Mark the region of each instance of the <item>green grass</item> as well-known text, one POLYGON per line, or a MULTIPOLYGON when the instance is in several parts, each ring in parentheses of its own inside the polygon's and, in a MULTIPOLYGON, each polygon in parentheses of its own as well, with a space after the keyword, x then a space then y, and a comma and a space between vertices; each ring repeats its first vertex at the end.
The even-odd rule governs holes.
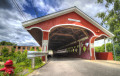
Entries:
MULTIPOLYGON (((45 64, 43 63, 41 58, 40 57, 36 57, 35 60, 35 69, 33 69, 31 67, 31 59, 28 59, 27 56, 27 51, 25 51, 22 53, 18 51, 19 52, 14 52, 6 56, 8 57, 5 57, 5 55, 1 56, 0 55, 0 60, 1 62, 5 62, 10 59, 13 60, 13 64, 15 64, 12 66, 16 67, 14 71, 14 76, 26 76, 30 73, 34 71, 36 69, 39 68, 45 64), (29 71, 23 75, 22 73, 26 70, 29 71)), ((3 76, 3 72, 0 72, 0 76, 3 76)), ((1 67, 0 65, 0 69, 4 67, 4 65, 2 65, 1 67)))

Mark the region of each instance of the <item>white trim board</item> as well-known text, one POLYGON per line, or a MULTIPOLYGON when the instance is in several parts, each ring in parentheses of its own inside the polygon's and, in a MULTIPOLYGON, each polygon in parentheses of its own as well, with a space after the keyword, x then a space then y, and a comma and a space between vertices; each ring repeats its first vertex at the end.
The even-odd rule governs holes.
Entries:
POLYGON ((102 26, 92 19, 87 15, 79 9, 77 7, 73 7, 62 11, 51 14, 40 18, 38 18, 31 20, 23 22, 22 25, 25 27, 31 26, 31 25, 39 23, 53 18, 66 14, 71 12, 75 12, 89 22, 95 26, 99 29, 103 31, 105 33, 111 37, 112 37, 115 35, 113 34, 104 28, 102 26))

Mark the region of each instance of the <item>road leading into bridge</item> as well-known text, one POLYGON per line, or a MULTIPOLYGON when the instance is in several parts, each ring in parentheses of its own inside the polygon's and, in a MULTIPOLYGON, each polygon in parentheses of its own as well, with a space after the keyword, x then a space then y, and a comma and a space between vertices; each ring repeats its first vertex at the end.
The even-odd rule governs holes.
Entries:
POLYGON ((97 61, 99 62, 95 61, 85 60, 78 58, 55 58, 51 59, 48 63, 49 64, 47 64, 41 68, 36 70, 29 75, 30 76, 120 76, 120 65, 118 64, 113 63, 109 63, 102 61, 104 62, 100 61, 97 61))

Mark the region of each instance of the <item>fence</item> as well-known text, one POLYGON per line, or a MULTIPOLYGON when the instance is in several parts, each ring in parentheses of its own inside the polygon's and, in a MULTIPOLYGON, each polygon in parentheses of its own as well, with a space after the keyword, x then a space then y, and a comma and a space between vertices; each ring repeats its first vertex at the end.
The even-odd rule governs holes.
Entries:
POLYGON ((9 49, 9 51, 11 51, 13 47, 15 50, 16 51, 21 51, 21 52, 25 50, 30 50, 31 49, 35 51, 38 49, 36 48, 41 49, 41 47, 39 46, 0 46, 0 50, 5 47, 9 49))

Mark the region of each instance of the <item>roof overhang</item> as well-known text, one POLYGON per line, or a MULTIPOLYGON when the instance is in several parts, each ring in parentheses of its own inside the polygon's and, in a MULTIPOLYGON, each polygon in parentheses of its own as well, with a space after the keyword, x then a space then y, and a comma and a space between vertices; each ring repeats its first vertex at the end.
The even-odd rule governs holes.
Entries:
POLYGON ((115 35, 113 34, 104 28, 98 23, 90 17, 83 12, 79 9, 77 7, 73 7, 62 11, 53 13, 46 16, 34 19, 27 21, 26 21, 22 23, 24 27, 26 27, 39 23, 53 18, 66 14, 71 12, 75 12, 82 17, 95 26, 105 33, 110 37, 113 37, 115 35))

